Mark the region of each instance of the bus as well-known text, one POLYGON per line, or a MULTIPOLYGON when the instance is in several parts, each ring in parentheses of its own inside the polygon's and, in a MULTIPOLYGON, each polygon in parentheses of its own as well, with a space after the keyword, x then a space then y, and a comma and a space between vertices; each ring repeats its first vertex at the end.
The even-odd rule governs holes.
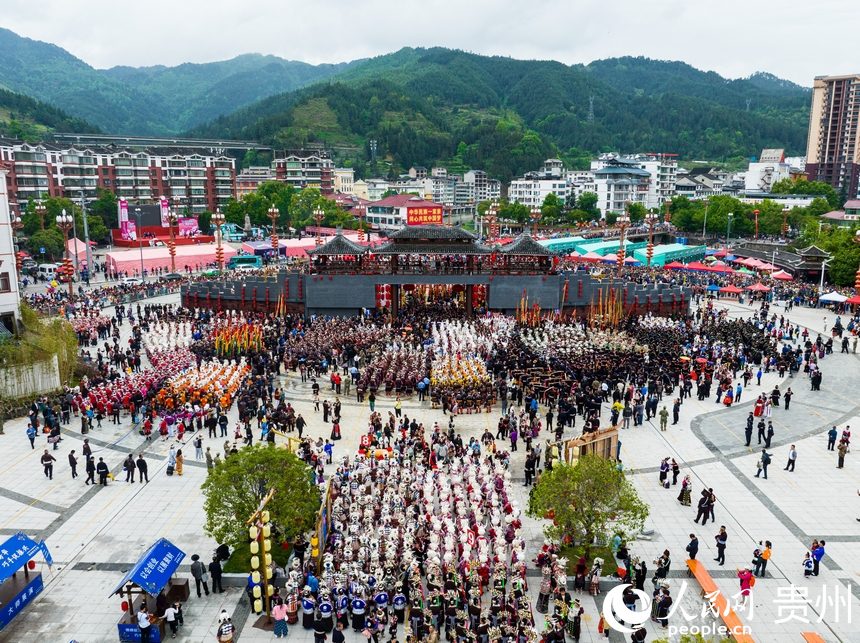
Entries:
POLYGON ((229 258, 226 268, 233 270, 252 270, 261 269, 263 265, 261 257, 254 255, 239 255, 229 258))

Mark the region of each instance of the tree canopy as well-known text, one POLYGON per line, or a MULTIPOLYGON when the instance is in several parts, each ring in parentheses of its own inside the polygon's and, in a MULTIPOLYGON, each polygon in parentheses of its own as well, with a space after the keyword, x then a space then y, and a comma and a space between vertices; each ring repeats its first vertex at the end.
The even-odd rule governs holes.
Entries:
POLYGON ((269 489, 274 488, 275 494, 267 506, 273 523, 286 540, 291 540, 313 527, 320 504, 320 493, 311 481, 312 473, 307 465, 287 449, 264 444, 256 444, 231 455, 211 469, 201 488, 205 497, 204 508, 206 515, 205 531, 220 543, 238 544, 247 540, 246 520, 252 515, 269 489))
POLYGON ((546 535, 563 543, 585 546, 586 555, 597 537, 607 537, 609 529, 632 537, 641 530, 648 515, 648 507, 639 497, 634 488, 614 461, 591 455, 587 455, 580 458, 574 466, 556 462, 551 471, 545 471, 536 485, 530 501, 528 513, 537 518, 552 516, 552 524, 545 527, 546 535))

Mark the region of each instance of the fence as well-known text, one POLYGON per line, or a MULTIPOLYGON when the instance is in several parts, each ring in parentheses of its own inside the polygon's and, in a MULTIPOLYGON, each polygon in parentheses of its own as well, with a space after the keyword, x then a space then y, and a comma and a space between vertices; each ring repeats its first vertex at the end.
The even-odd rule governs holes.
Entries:
POLYGON ((14 399, 51 392, 60 388, 61 384, 57 356, 53 355, 50 359, 32 364, 16 366, 0 369, 0 385, 3 397, 14 399))

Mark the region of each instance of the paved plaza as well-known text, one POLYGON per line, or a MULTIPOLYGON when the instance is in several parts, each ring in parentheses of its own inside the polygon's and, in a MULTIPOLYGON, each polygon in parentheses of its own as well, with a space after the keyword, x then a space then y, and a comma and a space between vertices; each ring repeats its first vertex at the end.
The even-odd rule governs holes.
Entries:
MULTIPOLYGON (((824 377, 820 392, 812 392, 804 374, 782 380, 774 373, 765 375, 760 388, 752 381, 741 402, 728 409, 709 400, 687 399, 682 406, 679 424, 662 433, 655 422, 620 432, 622 462, 650 511, 644 537, 630 544, 631 553, 645 560, 653 572, 653 561, 668 547, 674 559, 670 576, 674 595, 686 612, 701 612, 700 588, 684 571, 684 550, 691 532, 697 534, 701 548, 699 556, 725 595, 738 594, 737 566, 748 566, 757 543, 766 539, 775 544, 766 579, 760 580, 753 593, 754 614, 739 613, 756 641, 801 641, 801 631, 817 632, 827 641, 860 641, 860 570, 856 555, 860 541, 860 460, 849 452, 844 469, 836 469, 836 453, 826 449, 826 431, 833 425, 860 428, 860 363, 856 354, 841 355, 837 352, 822 361, 824 377), (795 392, 790 409, 774 408, 773 462, 767 480, 755 477, 758 454, 755 434, 751 448, 744 446, 744 423, 759 391, 770 391, 776 383, 795 392), (692 475, 694 499, 703 487, 712 487, 717 497, 716 523, 694 524, 695 507, 683 507, 677 500, 678 488, 664 489, 658 484, 658 464, 669 455, 681 464, 681 476, 692 475), (820 576, 804 579, 801 563, 806 549, 815 538, 828 541, 820 576), (729 535, 724 568, 712 563, 714 535, 725 524, 729 535), (795 472, 782 470, 791 444, 799 451, 795 472), (804 602, 788 595, 792 583, 807 595, 804 602)), ((25 435, 26 418, 6 423, 0 472, 0 535, 7 536, 21 531, 47 542, 55 559, 52 569, 38 562, 46 579, 44 594, 0 634, 0 642, 115 642, 121 599, 109 595, 124 573, 156 539, 166 537, 190 555, 198 553, 207 561, 217 544, 204 534, 201 484, 206 475, 205 463, 195 461, 189 435, 184 476, 165 475, 168 443, 158 439, 146 443, 124 414, 120 426, 106 420, 88 435, 96 459, 103 456, 117 478, 106 487, 84 486, 85 474, 72 481, 67 461, 69 450, 81 453, 82 437, 75 421, 64 429, 52 480, 45 478, 38 458, 47 444, 40 434, 33 451, 25 435), (143 453, 149 464, 149 484, 126 483, 120 465, 128 452, 143 453)), ((235 615, 240 641, 272 641, 272 632, 256 628, 243 597, 243 577, 224 593, 198 599, 193 596, 185 607, 185 622, 177 641, 215 641, 216 616, 222 608, 235 615)), ((310 422, 305 435, 328 437, 330 428, 313 409, 309 385, 292 374, 282 378, 288 401, 310 422)), ((336 443, 334 458, 355 452, 368 414, 367 404, 359 405, 353 398, 342 398, 342 440, 336 443)), ((460 415, 455 425, 467 440, 497 426, 499 406, 491 414, 460 415)), ((601 597, 584 596, 583 641, 597 641, 601 597)), ((442 412, 414 399, 404 401, 403 412, 428 426, 444 420, 442 412)), ((523 449, 512 455, 512 481, 521 506, 527 505, 528 490, 523 483, 523 449)), ((815 334, 823 330, 822 312, 800 308, 788 315, 815 334)), ((543 543, 542 524, 524 517, 529 560, 543 543)), ((312 634, 298 626, 290 628, 289 640, 312 641, 312 634)), ((750 316, 751 307, 725 303, 732 316, 750 316)), ((667 635, 657 624, 647 622, 648 640, 667 635)), ((393 398, 379 397, 376 409, 393 409, 393 398)), ((203 440, 214 451, 223 449, 223 439, 203 440)), ((691 624, 713 623, 715 619, 697 614, 691 624)), ((540 579, 533 576, 529 591, 535 597, 540 579)), ((334 398, 325 381, 320 396, 334 398)), ((672 623, 682 625, 685 618, 677 612, 672 623)), ((611 633, 610 641, 622 641, 621 634, 611 633)), ((238 415, 231 413, 231 432, 238 415)), ((179 574, 189 576, 187 563, 179 574)))

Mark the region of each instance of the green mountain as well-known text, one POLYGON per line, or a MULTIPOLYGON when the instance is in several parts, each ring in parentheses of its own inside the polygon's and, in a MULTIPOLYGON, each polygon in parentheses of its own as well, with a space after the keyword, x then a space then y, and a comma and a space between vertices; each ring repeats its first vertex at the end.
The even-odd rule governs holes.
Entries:
POLYGON ((110 133, 153 135, 175 134, 273 94, 291 90, 326 78, 347 68, 350 64, 330 65, 315 65, 255 54, 240 56, 230 60, 201 64, 185 64, 174 67, 157 66, 140 68, 116 67, 105 70, 97 70, 56 45, 21 37, 9 30, 0 28, 0 50, 4 55, 0 70, 0 87, 37 98, 84 119, 110 133))
POLYGON ((785 147, 789 153, 801 153, 805 146, 809 91, 763 73, 743 80, 727 80, 712 72, 703 72, 683 63, 621 57, 572 67, 553 61, 526 61, 476 55, 452 49, 408 49, 360 62, 334 76, 336 82, 271 97, 192 131, 195 135, 254 139, 285 147, 316 143, 334 147, 342 159, 359 167, 368 161, 367 140, 377 139, 380 155, 390 161, 395 172, 415 163, 483 166, 503 180, 537 166, 521 164, 532 155, 519 153, 525 147, 534 153, 548 150, 571 161, 604 150, 677 152, 681 157, 725 161, 757 155, 763 147, 785 147))
POLYGON ((61 110, 26 96, 6 90, 0 88, 0 136, 22 139, 32 142, 37 142, 44 139, 51 131, 74 131, 84 133, 95 133, 98 129, 81 119, 72 117, 61 110))

